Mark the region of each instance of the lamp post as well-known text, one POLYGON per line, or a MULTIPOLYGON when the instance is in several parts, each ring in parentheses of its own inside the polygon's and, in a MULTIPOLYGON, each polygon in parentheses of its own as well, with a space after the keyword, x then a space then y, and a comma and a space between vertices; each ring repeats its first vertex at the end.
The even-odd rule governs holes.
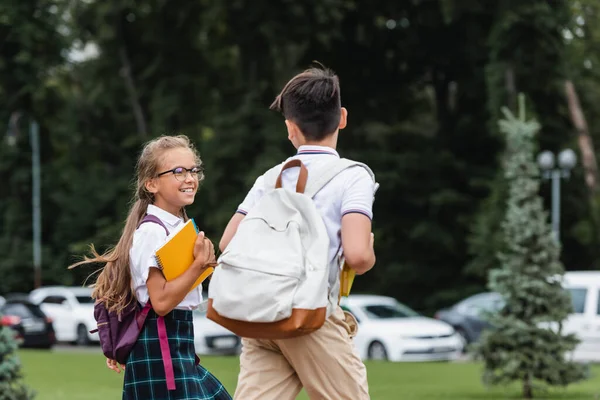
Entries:
POLYGON ((538 164, 542 171, 542 178, 551 180, 552 184, 552 232, 557 242, 560 242, 560 184, 562 178, 569 179, 570 172, 575 166, 577 161, 577 157, 575 153, 572 149, 564 149, 558 155, 558 166, 556 166, 555 157, 554 153, 550 151, 544 151, 538 155, 538 164))
MULTIPOLYGON (((33 247, 34 286, 34 288, 39 288, 41 285, 41 266, 42 262, 41 241, 41 195, 40 172, 39 126, 37 122, 31 119, 29 129, 29 135, 32 152, 32 215, 33 247)), ((10 146, 14 146, 19 132, 19 128, 18 123, 21 117, 21 113, 15 111, 11 116, 8 126, 7 137, 7 141, 10 146)))

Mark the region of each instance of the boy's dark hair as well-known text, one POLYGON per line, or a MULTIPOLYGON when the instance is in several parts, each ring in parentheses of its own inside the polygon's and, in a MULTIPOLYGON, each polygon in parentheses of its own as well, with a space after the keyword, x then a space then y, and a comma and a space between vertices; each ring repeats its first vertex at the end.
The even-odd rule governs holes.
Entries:
POLYGON ((312 67, 295 76, 287 83, 271 105, 270 109, 281 112, 286 119, 296 123, 307 140, 321 140, 335 132, 339 125, 341 113, 341 105, 339 79, 331 69, 312 67))

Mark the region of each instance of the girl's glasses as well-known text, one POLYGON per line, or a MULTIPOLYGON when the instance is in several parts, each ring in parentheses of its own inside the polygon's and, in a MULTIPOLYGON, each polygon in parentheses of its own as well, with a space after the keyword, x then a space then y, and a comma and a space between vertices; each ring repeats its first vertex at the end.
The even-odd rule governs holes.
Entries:
POLYGON ((162 172, 157 175, 157 177, 167 174, 172 173, 179 182, 185 182, 188 172, 192 178, 197 180, 201 171, 201 167, 193 167, 190 169, 183 167, 176 167, 174 169, 162 172))

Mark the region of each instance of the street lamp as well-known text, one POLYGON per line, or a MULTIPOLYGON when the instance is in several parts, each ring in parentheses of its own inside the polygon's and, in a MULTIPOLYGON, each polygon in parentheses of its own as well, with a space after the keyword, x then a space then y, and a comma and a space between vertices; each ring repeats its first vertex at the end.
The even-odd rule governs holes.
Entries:
POLYGON ((558 155, 558 167, 555 167, 555 156, 553 152, 549 151, 544 151, 538 155, 538 164, 542 171, 542 178, 552 180, 552 231, 555 238, 559 243, 560 239, 560 186, 561 178, 569 178, 571 169, 575 167, 577 161, 577 157, 574 151, 570 149, 564 149, 558 155))
MULTIPOLYGON (((39 288, 41 285, 41 265, 42 261, 41 242, 41 195, 40 172, 39 126, 36 121, 32 119, 29 127, 30 143, 32 151, 32 217, 33 239, 33 256, 34 278, 34 288, 39 288)), ((15 146, 19 130, 18 123, 21 117, 21 113, 15 111, 10 118, 6 135, 6 139, 9 146, 15 146)))

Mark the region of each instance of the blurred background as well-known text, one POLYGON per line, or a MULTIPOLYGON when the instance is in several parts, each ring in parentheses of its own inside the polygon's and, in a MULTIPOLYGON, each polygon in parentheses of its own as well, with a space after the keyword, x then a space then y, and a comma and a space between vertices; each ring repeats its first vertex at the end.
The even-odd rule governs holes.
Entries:
MULTIPOLYGON (((372 272, 356 280, 354 290, 396 297, 417 310, 432 315, 438 309, 485 288, 488 269, 498 266, 499 230, 507 194, 500 163, 504 142, 497 126, 501 105, 514 106, 518 92, 526 93, 530 112, 543 126, 538 138, 540 150, 574 149, 579 163, 562 183, 561 224, 562 260, 567 270, 598 269, 600 247, 597 169, 593 144, 600 136, 600 5, 594 0, 519 1, 433 0, 387 1, 331 0, 309 1, 226 1, 210 0, 132 1, 1 0, 0 13, 0 293, 28 292, 36 286, 34 268, 37 262, 42 284, 81 285, 92 269, 65 269, 94 242, 102 251, 118 239, 131 194, 134 164, 142 143, 160 134, 185 133, 197 144, 205 164, 206 180, 188 214, 217 242, 227 222, 258 174, 296 151, 287 140, 282 117, 267 108, 287 79, 317 60, 336 71, 341 79, 343 105, 349 109, 349 126, 340 134, 340 154, 370 164, 381 186, 374 204, 377 265, 372 272), (32 149, 39 154, 39 192, 31 182, 37 166, 32 149), (39 204, 39 232, 34 232, 35 203, 39 204), (35 238, 39 238, 39 253, 34 261, 35 238)), ((550 184, 544 180, 540 192, 551 209, 550 184)))
MULTIPOLYGON (((143 0, 0 0, 0 307, 4 307, 2 325, 14 327, 21 341, 37 347, 52 347, 56 341, 86 344, 96 339, 85 332, 93 327, 89 292, 77 290, 94 268, 66 269, 94 243, 101 252, 117 241, 128 209, 135 163, 143 143, 161 134, 187 134, 199 148, 207 177, 189 213, 215 243, 257 176, 293 153, 281 116, 267 109, 288 78, 319 61, 339 74, 343 104, 349 111, 349 126, 340 133, 339 151, 343 156, 369 163, 381 185, 374 205, 377 264, 371 272, 357 278, 352 291, 387 297, 354 297, 344 305, 360 319, 363 333, 388 330, 375 324, 366 329, 364 321, 382 319, 409 320, 423 315, 438 318, 396 328, 427 341, 432 337, 449 339, 438 355, 429 345, 415 344, 419 351, 404 354, 411 360, 458 359, 465 344, 476 341, 485 325, 479 311, 498 311, 503 305, 497 294, 487 293, 488 271, 501 266, 497 255, 504 243, 501 227, 509 190, 503 174, 504 137, 498 128, 501 106, 517 111, 518 94, 525 93, 528 116, 542 124, 536 144, 541 164, 540 193, 556 238, 561 238, 561 260, 568 271, 591 271, 600 268, 600 194, 595 145, 600 139, 600 3, 596 0, 302 0, 143 0), (45 331, 44 337, 28 338, 27 332, 45 331)), ((571 277, 574 313, 587 314, 600 327, 600 286, 585 286, 599 276, 578 272, 571 277)), ((237 353, 240 338, 202 324, 197 331, 212 337, 196 339, 208 354, 237 353)), ((366 338, 358 340, 363 358, 394 359, 394 343, 366 338)), ((26 364, 35 366, 38 353, 24 353, 26 364)), ((393 377, 373 386, 380 391, 393 377)), ((227 381, 230 388, 236 383, 234 374, 227 381)), ((208 323, 199 311, 198 324, 208 323)))

